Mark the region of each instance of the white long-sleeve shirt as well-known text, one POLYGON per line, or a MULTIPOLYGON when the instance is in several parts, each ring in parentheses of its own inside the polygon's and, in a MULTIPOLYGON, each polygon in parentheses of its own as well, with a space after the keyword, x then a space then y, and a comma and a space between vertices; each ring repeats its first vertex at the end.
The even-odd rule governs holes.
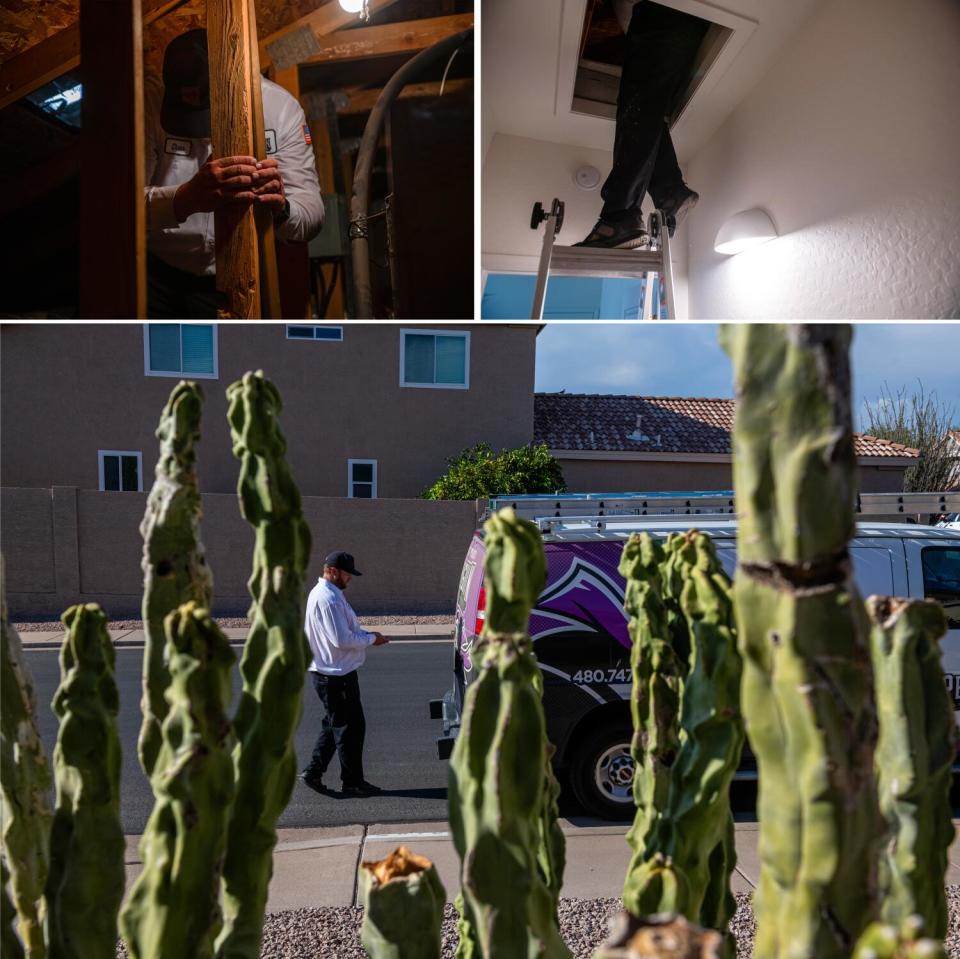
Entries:
MULTIPOLYGON (((211 139, 174 137, 164 131, 159 120, 164 88, 157 78, 150 77, 145 84, 145 195, 147 222, 147 242, 149 251, 173 267, 197 275, 215 275, 214 216, 212 212, 195 213, 179 224, 172 204, 178 187, 192 178, 211 155, 211 139)), ((277 159, 290 209, 289 218, 275 228, 277 238, 287 241, 310 241, 319 231, 324 221, 324 209, 309 130, 300 104, 290 93, 271 81, 262 79, 262 93, 267 155, 277 159)))
POLYGON ((311 591, 307 600, 305 618, 305 631, 313 656, 309 670, 328 675, 345 675, 358 669, 365 662, 365 651, 376 639, 375 633, 362 629, 355 613, 339 588, 322 577, 311 591))

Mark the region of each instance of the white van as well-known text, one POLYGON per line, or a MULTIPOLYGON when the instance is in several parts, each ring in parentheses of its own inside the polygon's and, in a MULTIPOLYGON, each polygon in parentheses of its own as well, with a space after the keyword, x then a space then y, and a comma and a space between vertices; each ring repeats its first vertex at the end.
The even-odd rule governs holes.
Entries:
MULTIPOLYGON (((632 533, 644 531, 661 538, 696 527, 712 537, 725 570, 733 578, 736 562, 736 521, 730 515, 691 515, 699 509, 716 510, 715 504, 688 500, 683 515, 618 515, 608 496, 596 515, 571 515, 575 510, 586 511, 583 498, 571 506, 568 498, 545 497, 505 498, 490 501, 493 509, 509 504, 536 520, 542 531, 549 578, 530 619, 530 632, 544 681, 544 706, 549 740, 556 746, 555 766, 567 779, 581 805, 590 813, 615 820, 632 816, 633 763, 629 751, 632 728, 629 706, 631 682, 629 637, 623 603, 624 582, 618 571, 623 544, 632 533)), ((938 599, 946 611, 949 629, 942 644, 947 685, 960 712, 960 531, 910 523, 863 521, 850 545, 856 584, 863 596, 879 595, 938 599)), ((431 702, 431 716, 443 719, 443 736, 438 739, 438 756, 448 758, 459 725, 465 688, 476 675, 470 652, 483 627, 485 604, 483 577, 484 544, 482 530, 478 530, 469 544, 457 599, 453 688, 441 699, 431 702)), ((751 779, 757 775, 753 758, 747 749, 736 778, 751 779)), ((724 494, 728 510, 733 508, 732 494, 724 494)), ((897 514, 895 505, 884 511, 897 514)))

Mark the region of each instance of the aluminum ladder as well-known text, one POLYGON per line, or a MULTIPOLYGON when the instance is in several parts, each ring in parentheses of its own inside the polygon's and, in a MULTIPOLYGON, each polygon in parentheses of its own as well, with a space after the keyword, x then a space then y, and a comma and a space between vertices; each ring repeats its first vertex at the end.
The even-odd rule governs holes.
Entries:
MULTIPOLYGON (((506 495, 489 497, 485 517, 506 506, 511 506, 519 517, 534 521, 551 520, 585 521, 589 519, 606 518, 622 520, 638 516, 660 516, 668 519, 670 515, 708 514, 729 519, 737 511, 733 491, 699 491, 695 492, 631 492, 600 494, 540 494, 514 497, 506 495)), ((859 493, 853 506, 857 516, 909 514, 936 514, 960 512, 960 490, 889 493, 859 493)))
POLYGON ((653 298, 654 277, 660 276, 661 308, 669 319, 676 319, 669 232, 665 225, 665 218, 659 210, 650 214, 648 224, 650 249, 614 249, 555 245, 555 239, 563 225, 564 203, 555 197, 548 213, 539 201, 534 205, 530 227, 536 231, 542 221, 546 223, 530 319, 542 320, 548 280, 550 276, 581 276, 635 278, 646 275, 642 319, 659 319, 661 315, 654 315, 653 298))

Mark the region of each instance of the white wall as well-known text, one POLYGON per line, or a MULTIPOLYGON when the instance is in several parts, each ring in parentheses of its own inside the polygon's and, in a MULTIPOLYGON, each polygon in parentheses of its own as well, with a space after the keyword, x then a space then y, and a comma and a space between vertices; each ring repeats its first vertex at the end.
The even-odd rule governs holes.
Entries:
MULTIPOLYGON (((585 238, 595 223, 602 205, 599 189, 589 192, 579 189, 572 180, 576 170, 585 164, 598 168, 604 180, 613 164, 611 151, 554 143, 497 133, 493 138, 483 163, 481 205, 482 243, 482 266, 485 272, 536 272, 543 236, 543 227, 536 231, 530 228, 531 210, 538 199, 547 209, 555 197, 565 201, 564 223, 556 242, 563 245, 571 245, 585 238)), ((678 317, 686 314, 685 251, 684 223, 674 245, 675 293, 678 317)))
POLYGON ((770 70, 688 165, 686 181, 703 196, 689 223, 690 318, 935 318, 960 316, 960 82, 960 3, 953 0, 833 0, 821 6, 770 70), (713 253, 714 235, 728 216, 756 205, 769 210, 781 238, 734 258, 713 253))

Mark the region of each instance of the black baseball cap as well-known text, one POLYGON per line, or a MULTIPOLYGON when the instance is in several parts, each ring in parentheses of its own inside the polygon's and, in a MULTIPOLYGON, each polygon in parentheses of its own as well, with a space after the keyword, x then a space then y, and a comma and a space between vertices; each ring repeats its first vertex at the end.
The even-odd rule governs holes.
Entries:
POLYGON ((350 554, 344 551, 334 551, 326 556, 324 562, 325 566, 342 570, 352 575, 357 576, 363 575, 355 568, 354 561, 354 557, 350 554))
POLYGON ((176 137, 195 138, 209 138, 211 133, 208 47, 206 29, 198 28, 184 33, 170 41, 164 54, 163 69, 164 94, 160 114, 161 125, 166 133, 176 137))

